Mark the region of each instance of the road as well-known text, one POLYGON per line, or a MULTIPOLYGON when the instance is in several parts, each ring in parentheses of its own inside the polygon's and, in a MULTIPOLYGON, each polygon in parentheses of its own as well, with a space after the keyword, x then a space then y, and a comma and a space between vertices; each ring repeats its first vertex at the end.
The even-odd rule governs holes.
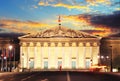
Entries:
POLYGON ((0 81, 120 81, 120 75, 119 75, 120 73, 107 73, 91 72, 82 72, 68 71, 70 72, 66 71, 43 71, 39 72, 30 72, 14 73, 10 72, 12 73, 0 73, 0 81))

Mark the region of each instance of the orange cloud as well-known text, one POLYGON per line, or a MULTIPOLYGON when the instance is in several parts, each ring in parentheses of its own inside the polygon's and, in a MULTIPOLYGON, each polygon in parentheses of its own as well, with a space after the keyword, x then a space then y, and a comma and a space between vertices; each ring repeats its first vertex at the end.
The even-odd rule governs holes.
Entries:
POLYGON ((88 15, 71 15, 69 16, 63 16, 64 19, 63 20, 64 23, 68 23, 67 22, 70 24, 72 24, 72 25, 75 29, 82 30, 93 30, 95 31, 91 33, 94 35, 107 36, 112 33, 113 33, 111 29, 111 28, 101 24, 102 25, 96 25, 92 23, 91 24, 91 20, 92 16, 88 15))
POLYGON ((76 28, 74 29, 83 30, 87 29, 91 29, 94 28, 89 25, 90 23, 90 19, 89 21, 90 17, 90 16, 85 15, 87 16, 83 15, 71 15, 69 16, 63 16, 64 20, 63 19, 63 23, 68 23, 74 25, 72 26, 76 28))
POLYGON ((75 0, 68 1, 70 0, 65 1, 68 3, 64 3, 64 1, 60 0, 62 1, 52 0, 47 0, 45 1, 40 1, 38 4, 38 5, 43 6, 47 6, 58 7, 62 7, 66 8, 70 10, 72 9, 76 9, 80 10, 83 9, 89 12, 90 11, 91 11, 90 7, 88 6, 97 6, 101 4, 108 5, 112 4, 111 3, 111 1, 109 0, 85 0, 87 4, 81 4, 83 2, 84 3, 84 1, 78 2, 75 0))
POLYGON ((52 6, 57 7, 64 7, 68 9, 90 9, 86 6, 75 5, 71 5, 62 3, 58 3, 52 6))
POLYGON ((39 2, 38 5, 42 6, 46 6, 59 7, 63 7, 69 9, 84 9, 89 10, 89 8, 85 5, 86 6, 76 5, 67 4, 60 2, 59 2, 55 4, 51 4, 48 2, 39 2))
POLYGON ((111 34, 112 32, 112 30, 108 27, 101 25, 97 25, 99 26, 96 26, 94 30, 100 30, 102 32, 94 32, 91 34, 102 36, 107 36, 111 34))
POLYGON ((111 1, 109 0, 86 0, 86 1, 89 5, 96 6, 99 4, 101 4, 110 5, 111 3, 111 1))
POLYGON ((6 28, 12 31, 19 32, 27 33, 31 32, 35 32, 41 29, 45 29, 47 27, 52 27, 52 25, 49 25, 44 23, 29 21, 23 21, 13 20, 9 20, 5 19, 7 20, 3 19, 1 20, 0 21, 1 27, 6 28))

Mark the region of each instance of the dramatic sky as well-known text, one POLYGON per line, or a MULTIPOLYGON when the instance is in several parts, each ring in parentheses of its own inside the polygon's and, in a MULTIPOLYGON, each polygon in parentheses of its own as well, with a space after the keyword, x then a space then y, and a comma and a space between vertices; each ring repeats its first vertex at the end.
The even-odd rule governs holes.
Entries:
POLYGON ((120 31, 120 0, 0 0, 0 33, 30 33, 39 32, 39 31, 58 26, 58 17, 60 14, 61 18, 61 22, 63 27, 71 28, 72 29, 79 30, 94 34, 95 35, 106 36, 115 33, 119 33, 120 31))

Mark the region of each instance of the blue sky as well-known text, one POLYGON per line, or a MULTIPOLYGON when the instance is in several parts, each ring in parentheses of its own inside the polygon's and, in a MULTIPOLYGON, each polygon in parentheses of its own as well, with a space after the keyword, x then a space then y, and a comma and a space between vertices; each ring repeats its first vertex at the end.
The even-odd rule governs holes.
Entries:
POLYGON ((0 0, 0 33, 18 32, 23 33, 32 33, 40 31, 42 29, 46 29, 58 26, 58 23, 57 21, 59 14, 61 17, 62 22, 62 26, 77 30, 87 30, 90 34, 89 30, 94 32, 91 34, 108 35, 115 32, 112 31, 120 29, 120 23, 118 18, 120 15, 120 1, 118 0, 0 0), (109 25, 110 19, 111 18, 113 24, 116 24, 112 26, 109 25), (113 23, 115 19, 115 22, 117 19, 117 23, 113 23), (106 21, 102 22, 104 19, 104 17, 106 21), (95 19, 97 20, 92 20, 95 19))

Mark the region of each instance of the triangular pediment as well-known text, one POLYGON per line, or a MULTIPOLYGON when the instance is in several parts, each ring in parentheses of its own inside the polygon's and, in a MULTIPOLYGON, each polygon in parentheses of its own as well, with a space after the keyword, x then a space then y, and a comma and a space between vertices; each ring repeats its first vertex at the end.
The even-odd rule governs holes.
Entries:
POLYGON ((84 32, 76 30, 71 29, 64 27, 56 27, 54 28, 48 29, 43 31, 37 32, 39 33, 29 34, 21 37, 24 38, 97 38, 97 37, 84 32))

